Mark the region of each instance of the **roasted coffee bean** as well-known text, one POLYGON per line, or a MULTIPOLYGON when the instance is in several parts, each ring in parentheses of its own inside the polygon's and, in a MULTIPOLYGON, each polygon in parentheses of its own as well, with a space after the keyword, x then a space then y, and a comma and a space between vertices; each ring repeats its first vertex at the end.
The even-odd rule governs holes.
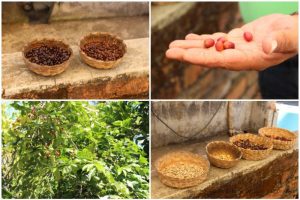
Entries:
POLYGON ((124 53, 125 53, 125 49, 124 49, 121 41, 114 39, 102 39, 104 40, 93 42, 91 42, 86 44, 82 47, 82 51, 83 51, 90 57, 94 58, 98 60, 109 61, 113 61, 123 57, 124 53))
POLYGON ((269 149, 263 145, 256 144, 252 142, 248 139, 245 140, 239 140, 234 142, 235 145, 245 149, 258 150, 264 150, 269 149))
POLYGON ((25 53, 25 57, 30 60, 29 61, 40 65, 44 65, 51 66, 60 64, 69 59, 69 58, 71 54, 70 52, 60 47, 55 46, 51 46, 43 45, 42 46, 34 48, 29 51, 25 53))

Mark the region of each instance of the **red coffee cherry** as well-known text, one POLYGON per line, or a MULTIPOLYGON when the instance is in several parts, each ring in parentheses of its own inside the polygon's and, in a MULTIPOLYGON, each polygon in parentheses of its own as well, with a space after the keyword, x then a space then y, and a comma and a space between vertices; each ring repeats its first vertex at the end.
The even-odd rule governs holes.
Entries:
POLYGON ((209 48, 213 46, 214 46, 215 42, 213 39, 209 38, 210 39, 205 39, 204 42, 204 46, 205 48, 209 48))
POLYGON ((252 33, 248 32, 244 32, 243 37, 244 35, 244 39, 248 42, 249 42, 253 40, 253 36, 252 33))
POLYGON ((223 51, 224 50, 224 46, 222 41, 217 41, 215 45, 216 50, 219 51, 223 51))
POLYGON ((217 42, 219 42, 219 41, 223 43, 228 40, 224 37, 221 37, 217 39, 217 42))
POLYGON ((225 41, 223 44, 224 49, 234 49, 235 48, 235 44, 234 43, 229 41, 225 41))

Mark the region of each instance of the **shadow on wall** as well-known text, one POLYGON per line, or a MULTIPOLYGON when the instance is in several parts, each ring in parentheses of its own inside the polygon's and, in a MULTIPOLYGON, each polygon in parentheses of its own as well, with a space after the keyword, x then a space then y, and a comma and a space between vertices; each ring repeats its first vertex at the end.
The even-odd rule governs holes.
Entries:
POLYGON ((260 98, 257 77, 257 72, 235 72, 219 69, 209 70, 193 65, 176 61, 172 61, 165 58, 165 52, 168 48, 170 42, 177 39, 183 39, 188 33, 207 34, 218 32, 227 32, 235 27, 239 27, 243 24, 239 9, 238 2, 203 2, 199 3, 189 2, 184 3, 156 3, 152 4, 151 14, 152 18, 151 31, 151 37, 152 97, 158 99, 171 99, 175 98, 196 99, 217 98, 215 99, 228 98, 260 98))
POLYGON ((153 102, 152 107, 151 126, 152 130, 151 137, 152 147, 154 148, 176 143, 181 143, 187 141, 205 139, 203 138, 219 135, 225 135, 232 131, 238 131, 257 132, 258 129, 265 126, 271 126, 276 125, 276 109, 272 102, 252 102, 238 101, 232 102, 218 101, 207 101, 199 102, 185 101, 171 102, 166 101, 162 102, 153 102))

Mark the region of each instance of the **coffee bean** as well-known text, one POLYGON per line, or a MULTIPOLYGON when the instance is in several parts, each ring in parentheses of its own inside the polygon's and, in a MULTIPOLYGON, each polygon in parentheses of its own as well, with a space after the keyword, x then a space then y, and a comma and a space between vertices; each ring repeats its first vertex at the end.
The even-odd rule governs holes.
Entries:
POLYGON ((234 142, 235 145, 245 149, 258 150, 264 150, 269 149, 263 145, 256 144, 252 142, 248 139, 245 140, 239 140, 234 142))
POLYGON ((90 57, 94 58, 98 60, 109 61, 114 61, 124 56, 125 50, 123 47, 122 42, 116 39, 108 38, 104 38, 98 41, 92 42, 86 44, 82 47, 82 51, 83 51, 90 57))
POLYGON ((52 46, 42 45, 42 46, 34 48, 29 51, 25 53, 25 57, 31 62, 41 65, 44 65, 51 66, 60 64, 69 59, 71 53, 65 49, 61 48, 62 47, 52 46))

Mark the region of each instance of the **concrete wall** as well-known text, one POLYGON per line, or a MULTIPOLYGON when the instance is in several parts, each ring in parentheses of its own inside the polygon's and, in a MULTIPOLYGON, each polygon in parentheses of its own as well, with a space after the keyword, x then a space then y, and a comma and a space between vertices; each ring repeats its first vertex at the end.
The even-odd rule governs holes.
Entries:
POLYGON ((180 143, 191 140, 200 140, 204 138, 219 135, 224 135, 228 134, 230 128, 236 130, 255 132, 260 128, 268 124, 273 115, 269 114, 275 112, 268 105, 271 103, 265 102, 244 102, 239 101, 231 102, 224 102, 206 101, 202 102, 196 101, 187 101, 183 102, 175 101, 164 101, 162 102, 152 102, 152 111, 168 125, 178 133, 185 137, 181 137, 176 135, 152 114, 151 128, 152 130, 151 136, 152 148, 163 146, 174 143, 180 143), (209 125, 201 132, 199 132, 209 121, 217 110, 217 113, 209 125), (194 136, 197 132, 198 134, 194 136))

